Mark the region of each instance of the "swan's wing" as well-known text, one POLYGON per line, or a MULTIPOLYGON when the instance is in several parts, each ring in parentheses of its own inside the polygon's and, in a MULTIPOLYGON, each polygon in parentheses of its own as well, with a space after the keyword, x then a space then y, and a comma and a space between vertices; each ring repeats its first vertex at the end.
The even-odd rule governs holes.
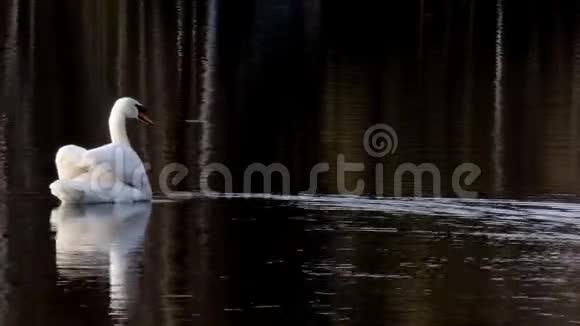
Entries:
MULTIPOLYGON (((81 182, 97 182, 102 185, 110 186, 114 183, 118 181, 118 179, 113 170, 106 164, 100 164, 94 159, 87 159, 87 155, 91 152, 81 147, 74 145, 68 145, 60 148, 57 152, 55 161, 59 178, 59 180, 63 180, 81 182)), ((96 153, 103 155, 104 151, 100 151, 96 153)))
POLYGON ((87 151, 86 149, 75 145, 68 145, 62 147, 58 150, 56 155, 55 162, 59 179, 72 179, 88 171, 88 167, 82 163, 83 157, 87 151))
POLYGON ((84 165, 89 166, 91 170, 98 167, 99 171, 108 170, 116 179, 125 184, 139 188, 142 182, 142 178, 146 176, 144 166, 136 152, 130 146, 118 144, 108 144, 97 148, 86 151, 83 158, 84 165))

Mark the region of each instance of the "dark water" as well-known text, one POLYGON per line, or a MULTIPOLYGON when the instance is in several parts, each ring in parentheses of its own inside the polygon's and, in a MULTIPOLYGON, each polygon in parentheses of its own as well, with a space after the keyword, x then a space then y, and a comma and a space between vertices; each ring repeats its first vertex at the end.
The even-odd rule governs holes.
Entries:
MULTIPOLYGON (((0 325, 149 325, 266 323, 270 324, 443 325, 580 325, 580 114, 580 8, 574 2, 539 0, 522 4, 515 1, 402 1, 360 5, 338 1, 224 1, 89 1, 2 0, 0 8, 0 325), (150 178, 158 195, 152 205, 58 208, 47 187, 56 177, 53 161, 55 150, 68 142, 91 148, 109 141, 106 123, 111 104, 120 96, 134 96, 148 106, 156 125, 152 130, 130 125, 131 143, 150 167, 150 178), (476 164, 482 175, 467 188, 488 199, 373 199, 376 194, 395 194, 395 170, 404 162, 435 164, 441 173, 441 193, 448 198, 455 197, 451 180, 456 167, 463 163, 476 164), (245 168, 254 163, 281 163, 289 169, 291 196, 236 195, 211 199, 199 193, 203 169, 215 162, 223 164, 232 172, 234 193, 242 192, 245 168), (375 159, 365 151, 362 140, 366 130, 379 122, 395 128, 399 144, 394 154, 375 159), (169 162, 187 165, 188 175, 170 190, 188 192, 170 200, 160 193, 159 175, 169 162), (365 182, 364 197, 344 196, 337 181, 337 155, 364 165, 365 171, 346 174, 345 187, 354 189, 359 179, 365 182), (299 195, 310 187, 310 170, 315 164, 329 162, 329 171, 318 178, 317 196, 299 195), (380 162, 385 169, 381 179, 375 168, 380 162)), ((208 179, 213 190, 225 188, 219 178, 208 179)), ((272 192, 281 193, 284 184, 275 179, 272 192)), ((404 180, 404 194, 411 194, 412 180, 404 180)), ((437 187, 427 182, 427 194, 437 187)))

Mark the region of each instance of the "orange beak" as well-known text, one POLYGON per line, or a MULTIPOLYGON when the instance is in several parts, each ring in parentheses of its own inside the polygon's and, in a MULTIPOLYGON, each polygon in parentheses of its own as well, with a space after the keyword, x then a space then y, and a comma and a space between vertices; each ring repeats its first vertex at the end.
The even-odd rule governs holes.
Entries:
POLYGON ((154 124, 152 120, 143 113, 141 112, 139 112, 138 117, 138 121, 142 122, 143 123, 148 126, 153 126, 154 124))

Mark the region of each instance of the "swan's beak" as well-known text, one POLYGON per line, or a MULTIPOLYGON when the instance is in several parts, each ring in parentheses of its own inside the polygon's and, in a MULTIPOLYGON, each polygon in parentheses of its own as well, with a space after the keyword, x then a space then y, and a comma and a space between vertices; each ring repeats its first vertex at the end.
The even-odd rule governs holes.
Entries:
POLYGON ((141 112, 139 112, 138 117, 138 121, 139 121, 147 125, 148 126, 153 126, 154 124, 152 120, 143 113, 141 112))
POLYGON ((153 121, 149 118, 147 116, 145 113, 147 112, 146 108, 142 105, 140 104, 136 104, 136 105, 138 111, 138 115, 137 119, 141 122, 149 126, 153 126, 154 125, 153 121))

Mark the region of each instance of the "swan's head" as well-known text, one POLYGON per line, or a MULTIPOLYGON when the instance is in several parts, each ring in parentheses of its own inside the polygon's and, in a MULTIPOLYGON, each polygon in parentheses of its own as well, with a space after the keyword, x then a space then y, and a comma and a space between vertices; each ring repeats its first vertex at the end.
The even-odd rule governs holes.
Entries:
POLYGON ((135 119, 149 126, 153 126, 153 122, 146 114, 147 111, 145 107, 135 99, 129 97, 125 97, 117 100, 112 110, 116 110, 125 117, 135 119))

